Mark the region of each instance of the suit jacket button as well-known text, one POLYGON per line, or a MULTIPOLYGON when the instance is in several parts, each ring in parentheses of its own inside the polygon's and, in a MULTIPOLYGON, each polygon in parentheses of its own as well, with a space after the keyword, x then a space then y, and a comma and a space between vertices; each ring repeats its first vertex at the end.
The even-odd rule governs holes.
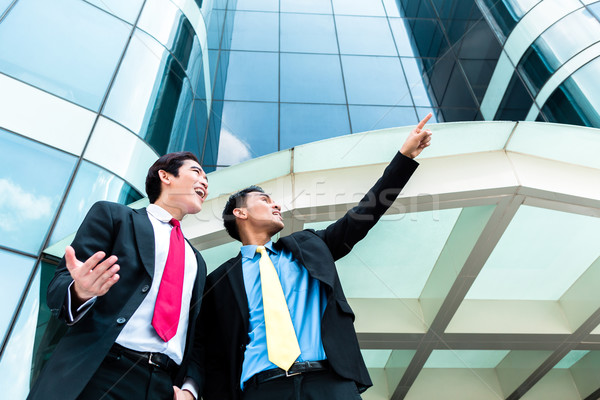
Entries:
POLYGON ((124 324, 126 322, 126 318, 122 317, 120 317, 115 321, 119 324, 124 324))
POLYGON ((144 293, 148 292, 148 291, 150 287, 149 285, 145 285, 142 289, 142 293, 144 293))

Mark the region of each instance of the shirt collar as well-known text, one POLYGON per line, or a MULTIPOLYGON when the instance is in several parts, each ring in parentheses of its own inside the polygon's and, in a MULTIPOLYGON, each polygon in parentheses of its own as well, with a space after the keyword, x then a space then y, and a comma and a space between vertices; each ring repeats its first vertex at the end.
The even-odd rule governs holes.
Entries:
POLYGON ((162 222, 166 223, 170 223, 170 220, 173 218, 170 213, 159 206, 155 204, 150 204, 146 209, 148 214, 149 214, 156 219, 162 222))
MULTIPOLYGON (((241 250, 242 258, 249 259, 251 259, 255 258, 257 245, 246 245, 241 247, 241 250)), ((264 246, 271 254, 275 254, 277 253, 273 248, 273 242, 269 240, 264 246)))

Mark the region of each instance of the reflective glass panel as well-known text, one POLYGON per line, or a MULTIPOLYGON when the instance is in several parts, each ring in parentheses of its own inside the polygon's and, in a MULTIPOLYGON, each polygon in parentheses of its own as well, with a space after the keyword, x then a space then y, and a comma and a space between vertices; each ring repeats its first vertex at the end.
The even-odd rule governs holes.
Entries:
POLYGON ((600 218, 591 217, 528 206, 521 206, 496 246, 467 294, 466 299, 554 300, 558 300, 565 292, 600 255, 600 249, 597 244, 597 233, 600 229, 600 218))
POLYGON ((132 24, 134 23, 138 15, 142 5, 143 0, 129 0, 125 1, 119 0, 84 0, 118 17, 123 19, 132 24))
POLYGON ((338 53, 338 48, 333 17, 332 15, 326 15, 293 14, 281 13, 281 51, 319 53, 338 53))
POLYGON ((75 157, 40 144, 0 130, 0 148, 2 148, 2 157, 0 157, 0 189, 0 244, 26 252, 37 254, 43 242, 57 210, 76 162, 75 157))
POLYGON ((3 15, 6 10, 13 2, 13 0, 0 0, 0 17, 3 15))
MULTIPOLYGON (((263 11, 272 11, 276 12, 279 11, 279 0, 237 0, 234 8, 237 10, 263 11)), ((233 8, 230 4, 229 9, 233 8)))
POLYGON ((348 99, 349 104, 359 104, 412 106, 413 105, 400 62, 398 58, 354 56, 342 56, 342 63, 348 99))
MULTIPOLYGON (((234 21, 231 45, 231 50, 279 51, 279 13, 274 13, 254 12, 236 11, 234 17, 234 21)), ((230 17, 230 11, 227 16, 230 17)))
POLYGON ((575 364, 582 358, 590 352, 589 350, 572 350, 564 356, 562 360, 557 363, 553 368, 558 369, 566 369, 570 368, 575 364))
POLYGON ((596 18, 600 20, 600 2, 595 2, 597 3, 590 4, 588 7, 596 17, 596 18))
POLYGON ((199 159, 204 149, 204 143, 207 126, 207 113, 206 102, 203 100, 194 100, 193 107, 187 134, 184 143, 183 150, 193 152, 199 159))
POLYGON ((226 11, 224 10, 218 10, 216 9, 211 12, 209 23, 208 21, 207 35, 208 49, 219 49, 221 41, 222 34, 226 11))
POLYGON ((188 79, 180 64, 165 48, 144 32, 137 30, 130 43, 128 50, 112 88, 103 113, 128 128, 145 140, 160 154, 166 154, 170 141, 175 142, 185 130, 190 116, 193 93, 188 79))
POLYGON ((335 103, 345 103, 346 101, 340 66, 339 55, 293 54, 288 54, 282 53, 280 57, 281 81, 281 101, 292 102, 335 103))
POLYGON ((341 54, 368 55, 375 55, 396 56, 397 52, 393 40, 387 18, 354 17, 346 16, 335 16, 341 54))
POLYGON ((32 0, 20 0, 0 25, 0 71, 95 111, 99 108, 131 30, 131 26, 84 2, 76 0, 59 0, 51 2, 39 2, 32 0))
POLYGON ((347 109, 345 105, 338 106, 328 105, 295 104, 283 104, 282 102, 280 111, 281 115, 281 149, 290 148, 297 145, 351 133, 350 132, 347 109))
POLYGON ((426 78, 426 73, 424 67, 421 63, 420 59, 410 58, 400 58, 407 78, 409 88, 414 102, 416 106, 433 106, 434 104, 425 86, 426 78))
POLYGON ((313 0, 304 0, 300 1, 296 0, 280 0, 281 8, 281 12, 292 12, 307 13, 332 14, 331 1, 313 0))
POLYGON ((388 107, 366 106, 350 106, 350 115, 352 123, 352 129, 354 133, 394 127, 405 126, 414 124, 418 122, 416 113, 414 107, 388 107))
POLYGON ((576 72, 568 79, 563 84, 568 94, 569 99, 574 105, 578 109, 578 113, 587 126, 600 127, 600 93, 597 89, 598 76, 600 75, 600 58, 597 58, 584 66, 576 72))
POLYGON ((2 250, 0 250, 0 287, 3 305, 0 309, 0 338, 4 338, 7 330, 12 321, 14 314, 24 292, 31 272, 36 260, 34 258, 28 257, 2 250))
POLYGON ((340 15, 344 14, 349 15, 376 16, 386 16, 381 0, 333 0, 333 7, 335 15, 340 15))
POLYGON ((195 89, 198 84, 198 80, 202 79, 201 75, 202 69, 202 52, 195 32, 191 24, 179 9, 173 3, 160 0, 150 0, 145 3, 144 10, 138 22, 137 27, 148 33, 169 49, 181 65, 190 79, 191 83, 195 89))
POLYGON ((278 103, 231 102, 224 102, 219 141, 218 165, 232 165, 248 159, 278 151, 277 124, 278 103))
POLYGON ((49 246, 63 239, 70 234, 75 233, 88 211, 95 202, 103 200, 111 201, 123 204, 129 204, 144 197, 120 178, 113 174, 97 166, 86 161, 83 161, 79 169, 56 225, 52 233, 49 246))
POLYGON ((230 51, 229 66, 227 72, 227 83, 225 89, 225 99, 230 100, 253 100, 274 101, 278 101, 278 53, 248 52, 240 52, 230 51))
POLYGON ((423 368, 471 368, 475 369, 480 368, 495 368, 508 354, 510 350, 433 350, 426 362, 423 368))
POLYGON ((387 15, 389 17, 399 17, 400 15, 400 8, 399 4, 400 3, 395 0, 383 0, 384 7, 387 15))
POLYGON ((413 57, 418 55, 418 54, 410 28, 407 24, 405 19, 397 18, 390 18, 389 21, 390 25, 398 52, 400 56, 406 56, 413 57))
POLYGON ((16 323, 0 360, 0 385, 3 397, 9 399, 24 399, 29 392, 30 382, 31 365, 33 357, 33 350, 39 302, 40 275, 38 270, 30 287, 20 312, 16 323))

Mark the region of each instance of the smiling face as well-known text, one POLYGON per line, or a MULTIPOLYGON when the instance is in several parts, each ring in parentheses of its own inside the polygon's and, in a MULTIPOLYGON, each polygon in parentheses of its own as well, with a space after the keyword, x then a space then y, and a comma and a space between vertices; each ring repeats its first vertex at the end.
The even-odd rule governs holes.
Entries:
POLYGON ((178 175, 176 176, 163 170, 159 171, 162 188, 161 195, 155 203, 170 212, 174 218, 179 219, 188 214, 195 214, 201 211, 203 203, 208 193, 208 181, 205 173, 197 161, 186 159, 178 170, 178 175))
POLYGON ((249 192, 245 198, 245 205, 234 210, 236 217, 246 221, 247 228, 254 233, 265 233, 270 237, 283 229, 284 225, 283 219, 281 213, 281 206, 272 200, 270 196, 265 193, 255 192, 249 192))

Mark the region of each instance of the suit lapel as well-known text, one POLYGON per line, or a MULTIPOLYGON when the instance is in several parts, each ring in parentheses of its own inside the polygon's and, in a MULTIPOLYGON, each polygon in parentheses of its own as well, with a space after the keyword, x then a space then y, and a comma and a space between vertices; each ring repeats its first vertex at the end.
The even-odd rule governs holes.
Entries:
POLYGON ((155 241, 153 228, 148 216, 145 208, 137 210, 133 210, 132 217, 138 253, 139 254, 145 269, 151 278, 153 277, 155 264, 155 241))
POLYGON ((250 316, 248 302, 243 278, 242 263, 242 257, 240 252, 236 257, 228 261, 225 266, 226 274, 231 284, 233 293, 241 313, 245 328, 247 330, 250 316))

